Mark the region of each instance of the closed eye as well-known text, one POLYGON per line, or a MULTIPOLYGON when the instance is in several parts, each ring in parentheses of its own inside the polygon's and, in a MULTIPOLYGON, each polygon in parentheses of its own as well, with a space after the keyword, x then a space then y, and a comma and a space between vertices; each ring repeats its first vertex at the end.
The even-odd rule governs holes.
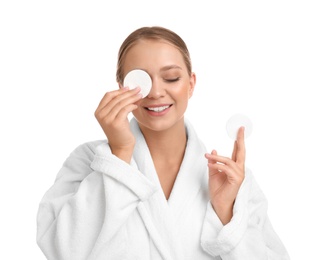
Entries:
POLYGON ((163 79, 167 82, 170 83, 178 81, 180 78, 181 77, 176 77, 178 78, 167 79, 163 79))

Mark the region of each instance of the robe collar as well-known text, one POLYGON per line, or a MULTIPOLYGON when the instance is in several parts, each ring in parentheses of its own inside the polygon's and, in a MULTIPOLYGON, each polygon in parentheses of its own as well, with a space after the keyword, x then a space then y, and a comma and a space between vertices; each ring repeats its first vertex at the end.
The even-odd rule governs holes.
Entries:
POLYGON ((132 117, 130 124, 131 129, 136 138, 136 144, 134 149, 133 158, 140 172, 143 174, 158 187, 158 191, 154 199, 156 199, 159 207, 163 208, 169 208, 171 213, 177 222, 183 211, 183 210, 187 208, 189 203, 191 203, 193 198, 197 195, 201 187, 206 194, 207 190, 207 182, 204 181, 208 178, 207 171, 207 161, 205 158, 206 149, 204 145, 197 135, 189 120, 185 119, 185 124, 187 136, 187 144, 186 149, 182 163, 169 198, 167 201, 161 187, 161 186, 149 149, 136 119, 132 117))

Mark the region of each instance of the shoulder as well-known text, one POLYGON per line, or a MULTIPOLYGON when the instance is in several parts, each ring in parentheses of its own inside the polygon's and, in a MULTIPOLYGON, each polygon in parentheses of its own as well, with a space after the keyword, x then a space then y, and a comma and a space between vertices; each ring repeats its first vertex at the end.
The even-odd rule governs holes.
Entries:
POLYGON ((98 147, 102 144, 107 144, 107 140, 94 140, 96 141, 91 141, 83 143, 79 145, 71 152, 70 156, 81 156, 87 157, 93 159, 93 158, 96 153, 98 147))
POLYGON ((98 140, 86 142, 79 145, 76 149, 77 150, 82 150, 87 152, 91 154, 95 154, 98 146, 100 146, 102 144, 108 144, 108 141, 105 139, 101 140, 98 140))
MULTIPOLYGON (((95 141, 91 141, 83 143, 79 145, 72 151, 64 162, 63 165, 63 172, 67 171, 76 172, 83 172, 87 174, 88 173, 92 171, 91 166, 90 166, 96 155, 98 147, 103 144, 107 144, 107 140, 97 140, 95 141)), ((60 175, 62 174, 58 174, 58 178, 60 175)))

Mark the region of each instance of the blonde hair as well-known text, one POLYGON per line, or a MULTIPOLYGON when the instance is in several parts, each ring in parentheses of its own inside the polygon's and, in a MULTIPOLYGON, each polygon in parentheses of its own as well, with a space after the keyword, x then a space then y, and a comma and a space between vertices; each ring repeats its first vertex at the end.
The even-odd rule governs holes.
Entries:
POLYGON ((174 32, 170 30, 163 27, 155 26, 150 27, 142 27, 132 32, 124 41, 120 47, 118 54, 118 60, 117 65, 116 78, 117 82, 122 84, 124 79, 123 65, 126 55, 130 48, 136 44, 139 40, 143 39, 160 40, 164 40, 170 43, 178 49, 182 55, 188 71, 189 76, 192 72, 192 68, 191 61, 189 51, 185 43, 181 37, 174 32))

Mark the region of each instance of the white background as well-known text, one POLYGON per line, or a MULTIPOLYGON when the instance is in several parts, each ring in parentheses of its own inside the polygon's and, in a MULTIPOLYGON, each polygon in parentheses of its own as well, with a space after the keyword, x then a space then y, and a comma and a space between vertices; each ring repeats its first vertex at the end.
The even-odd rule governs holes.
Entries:
POLYGON ((64 160, 75 147, 84 142, 105 138, 93 115, 98 103, 106 91, 117 88, 115 77, 117 51, 124 38, 132 31, 140 26, 161 25, 176 31, 187 42, 193 61, 193 69, 197 75, 197 84, 187 112, 188 117, 209 149, 217 149, 218 153, 231 155, 232 143, 225 132, 225 124, 228 118, 235 113, 245 113, 253 122, 253 133, 247 140, 247 165, 253 172, 269 201, 269 215, 275 228, 293 259, 319 259, 319 168, 320 126, 319 122, 320 52, 320 10, 318 1, 178 1, 59 1, 20 1, 8 0, 0 2, 0 106, 1 120, 0 135, 1 169, 0 192, 1 208, 0 234, 1 242, 0 259, 45 259, 36 242, 36 216, 39 202, 47 189, 51 186, 64 160))

